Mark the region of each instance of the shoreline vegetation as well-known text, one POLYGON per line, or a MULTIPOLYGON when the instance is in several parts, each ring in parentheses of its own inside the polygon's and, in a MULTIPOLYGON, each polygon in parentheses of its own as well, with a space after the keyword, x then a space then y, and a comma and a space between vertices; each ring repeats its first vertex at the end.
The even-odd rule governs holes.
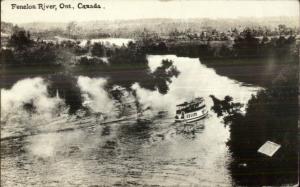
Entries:
MULTIPOLYGON (((298 49, 299 43, 299 36, 300 30, 281 24, 272 30, 266 27, 246 27, 243 29, 232 28, 224 32, 219 31, 210 27, 198 32, 189 30, 181 31, 174 29, 166 36, 161 36, 157 33, 150 32, 146 29, 126 45, 118 46, 112 44, 108 45, 103 42, 96 42, 92 43, 88 38, 82 46, 81 40, 77 40, 79 33, 75 32, 78 28, 75 22, 71 22, 66 26, 65 31, 61 31, 55 34, 62 34, 62 37, 55 37, 51 39, 40 38, 40 32, 31 32, 12 24, 1 22, 3 29, 1 33, 1 66, 14 66, 23 64, 27 66, 52 65, 56 66, 75 65, 92 65, 108 69, 117 68, 128 65, 131 68, 139 66, 143 68, 146 63, 145 56, 149 54, 174 54, 178 56, 198 58, 206 65, 246 65, 245 62, 252 64, 278 63, 287 64, 297 60, 299 53, 298 49), (117 63, 119 66, 112 66, 117 63), (4 32, 12 34, 3 34, 4 32), (107 68, 109 63, 111 67, 107 68)), ((101 38, 108 38, 111 36, 108 33, 97 36, 101 38)), ((48 30, 43 33, 51 35, 51 31, 48 30)))
MULTIPOLYGON (((147 54, 174 54, 178 56, 198 58, 208 63, 219 60, 229 61, 233 62, 237 59, 264 59, 275 60, 279 63, 287 63, 298 58, 298 50, 300 30, 281 24, 272 30, 266 27, 259 27, 231 28, 226 31, 220 31, 209 27, 201 31, 193 31, 188 29, 183 31, 175 29, 169 32, 167 36, 151 32, 145 29, 133 38, 133 40, 120 46, 103 42, 92 42, 87 38, 85 43, 81 44, 82 40, 77 38, 81 35, 77 31, 79 28, 75 22, 70 22, 63 31, 57 32, 55 37, 44 37, 38 31, 33 32, 1 21, 1 25, 4 29, 1 33, 1 57, 3 60, 1 65, 30 64, 36 65, 41 64, 63 64, 67 61, 61 57, 77 56, 73 63, 81 65, 97 64, 104 63, 102 58, 107 58, 110 62, 122 55, 130 56, 133 60, 131 64, 137 64, 136 59, 147 54)), ((109 38, 112 36, 107 33, 95 37, 102 38, 109 38)), ((43 31, 45 35, 52 35, 50 31, 43 31)), ((141 64, 145 62, 142 58, 141 64)), ((124 64, 128 62, 121 62, 124 64)))
MULTIPOLYGON (((40 32, 31 32, 17 26, 14 26, 7 23, 0 23, 5 26, 3 31, 11 32, 11 35, 7 34, 5 38, 1 36, 2 48, 0 55, 3 75, 15 75, 17 76, 29 74, 38 75, 44 75, 67 71, 76 74, 87 74, 88 72, 94 75, 98 73, 118 71, 134 70, 147 71, 148 66, 147 62, 146 55, 153 54, 161 55, 172 54, 182 57, 186 57, 199 58, 201 62, 207 66, 215 69, 218 74, 224 75, 247 84, 252 84, 260 86, 265 86, 269 85, 279 72, 282 67, 297 65, 299 53, 298 49, 299 45, 299 29, 294 28, 281 24, 272 30, 266 27, 246 27, 243 29, 231 28, 225 33, 212 28, 208 28, 204 31, 199 32, 172 30, 167 37, 156 34, 145 29, 139 36, 128 43, 120 46, 103 42, 93 42, 88 39, 82 44, 82 40, 79 40, 76 31, 78 27, 75 22, 70 22, 66 27, 63 34, 69 36, 69 38, 58 37, 50 39, 40 38, 40 32), (260 75, 254 78, 253 73, 260 75)), ((10 87, 10 81, 5 81, 4 87, 10 87)), ((102 37, 107 38, 111 35, 102 33, 102 37)), ((142 75, 147 77, 146 73, 142 75)))
MULTIPOLYGON (((241 30, 234 28, 227 32, 223 32, 210 28, 205 31, 196 33, 173 30, 166 39, 146 30, 140 33, 140 37, 123 46, 109 45, 100 42, 92 43, 89 39, 83 47, 76 39, 76 23, 70 23, 64 32, 70 38, 62 41, 51 41, 40 38, 41 34, 36 35, 16 26, 12 27, 13 33, 7 37, 6 41, 2 40, 1 61, 3 72, 1 79, 5 80, 5 76, 15 77, 30 76, 37 74, 57 74, 53 77, 50 76, 51 88, 54 96, 58 89, 59 94, 63 93, 67 102, 72 106, 71 110, 76 111, 81 105, 82 99, 77 88, 74 84, 75 80, 73 75, 88 73, 92 76, 111 71, 110 80, 112 84, 116 82, 128 88, 138 80, 142 87, 150 89, 158 89, 161 94, 167 93, 171 78, 179 74, 172 61, 168 60, 163 61, 162 65, 153 73, 149 73, 146 55, 151 54, 163 55, 168 54, 174 54, 178 56, 199 58, 204 65, 214 68, 217 73, 250 84, 262 86, 266 89, 260 91, 247 102, 245 115, 241 111, 241 103, 235 103, 231 97, 219 98, 211 96, 214 103, 212 110, 223 119, 225 125, 229 126, 230 132, 230 139, 227 144, 234 160, 229 165, 232 175, 238 185, 271 185, 292 184, 297 182, 297 149, 298 106, 299 38, 299 29, 289 27, 281 24, 274 29, 248 27, 241 30), (267 157, 257 153, 258 148, 267 140, 273 141, 283 146, 274 157, 267 157), (137 76, 124 82, 123 78, 129 75, 137 76), (65 80, 64 84, 59 80, 65 80)), ((11 77, 3 87, 10 87, 14 81, 11 77)), ((95 37, 111 37, 101 33, 95 37)))
POLYGON ((297 184, 298 171, 297 167, 298 161, 298 142, 297 138, 298 128, 298 114, 299 110, 298 105, 298 76, 299 68, 295 66, 282 69, 278 75, 266 89, 260 91, 249 100, 247 104, 245 114, 241 112, 242 103, 235 103, 231 97, 227 95, 224 99, 211 96, 214 103, 212 110, 216 112, 218 116, 223 118, 224 124, 230 128, 230 138, 227 144, 231 152, 234 159, 230 166, 232 175, 239 185, 266 185, 293 184, 297 184), (258 150, 266 141, 272 141, 281 145, 280 150, 271 157, 266 156, 257 152, 258 150))

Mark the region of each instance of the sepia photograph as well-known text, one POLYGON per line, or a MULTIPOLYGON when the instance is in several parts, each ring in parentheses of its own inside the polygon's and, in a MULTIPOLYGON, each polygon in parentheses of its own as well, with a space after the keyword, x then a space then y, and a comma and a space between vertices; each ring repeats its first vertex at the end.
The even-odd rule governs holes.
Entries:
POLYGON ((191 186, 195 187, 268 186, 299 186, 299 106, 300 4, 299 0, 1 0, 0 98, 1 151, 1 187, 29 186, 46 187, 80 187, 111 187, 143 186, 150 187, 191 186))

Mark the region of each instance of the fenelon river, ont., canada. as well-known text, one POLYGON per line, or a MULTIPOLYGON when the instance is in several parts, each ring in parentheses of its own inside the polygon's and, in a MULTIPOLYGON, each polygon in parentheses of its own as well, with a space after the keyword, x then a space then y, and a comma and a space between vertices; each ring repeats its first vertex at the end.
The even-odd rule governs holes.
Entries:
POLYGON ((2 150, 1 157, 1 168, 2 174, 1 185, 6 186, 82 186, 103 185, 112 186, 141 185, 189 185, 212 186, 232 186, 236 184, 231 177, 228 166, 232 159, 226 144, 229 137, 229 132, 222 122, 210 109, 213 103, 208 95, 213 95, 219 98, 223 98, 227 95, 233 96, 234 101, 246 104, 250 97, 261 88, 244 84, 215 73, 214 69, 206 67, 197 58, 179 57, 172 55, 148 55, 149 74, 154 71, 161 65, 163 59, 172 60, 174 65, 180 73, 177 77, 173 77, 168 85, 169 89, 165 95, 155 91, 147 89, 135 82, 122 98, 124 102, 134 103, 133 94, 134 90, 138 103, 146 108, 152 108, 144 113, 152 118, 149 123, 138 123, 135 117, 136 109, 133 103, 120 119, 114 114, 118 112, 116 102, 108 96, 105 86, 110 78, 109 73, 105 76, 93 77, 86 75, 76 75, 76 83, 80 90, 85 106, 95 112, 83 115, 79 113, 72 115, 66 112, 67 108, 64 103, 64 99, 59 96, 50 97, 47 88, 47 77, 32 77, 19 80, 10 89, 2 89, 1 102, 1 122, 1 138, 6 140, 1 141, 2 150), (181 124, 174 124, 175 105, 198 96, 205 98, 209 112, 209 116, 195 124, 193 133, 185 133, 181 124), (21 103, 34 103, 35 112, 27 113, 21 103), (103 118, 99 117, 98 113, 104 113, 108 116, 106 120, 115 122, 103 123, 103 118), (160 111, 164 111, 164 115, 158 115, 160 111))

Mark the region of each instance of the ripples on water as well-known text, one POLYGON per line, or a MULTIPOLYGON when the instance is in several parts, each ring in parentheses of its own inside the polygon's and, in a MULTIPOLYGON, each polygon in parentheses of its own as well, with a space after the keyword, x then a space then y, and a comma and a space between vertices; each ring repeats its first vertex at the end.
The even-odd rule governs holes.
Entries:
MULTIPOLYGON (((123 116, 121 121, 105 123, 99 112, 106 112, 107 106, 113 107, 109 113, 116 111, 114 107, 116 102, 109 99, 106 92, 103 88, 105 80, 82 77, 78 80, 86 105, 92 109, 95 113, 84 115, 79 114, 71 116, 65 112, 67 108, 59 97, 50 98, 47 93, 46 84, 41 78, 23 80, 15 84, 12 89, 2 91, 2 106, 1 119, 4 123, 1 127, 1 172, 1 185, 6 186, 79 186, 106 185, 110 186, 139 185, 174 185, 229 186, 233 185, 227 166, 231 158, 225 143, 229 137, 229 132, 215 115, 211 111, 209 117, 189 127, 174 123, 174 106, 182 101, 198 96, 206 97, 208 109, 212 104, 207 95, 213 94, 219 97, 230 95, 236 100, 245 103, 257 88, 246 87, 225 77, 220 77, 212 70, 200 64, 198 59, 184 58, 170 55, 166 56, 148 56, 150 70, 154 70, 164 58, 172 59, 181 74, 169 84, 170 91, 165 95, 161 95, 156 91, 152 91, 142 88, 137 84, 133 86, 140 103, 147 107, 152 107, 151 115, 151 121, 146 123, 137 123, 135 115, 137 108, 131 107, 123 116), (36 106, 34 114, 26 112, 20 107, 22 103, 31 101, 36 106), (158 116, 157 112, 162 110, 167 111, 167 115, 158 116), (26 92, 21 90, 26 88, 26 92)), ((129 92, 124 99, 129 103, 133 103, 132 96, 129 92)), ((119 120, 115 115, 111 115, 106 121, 119 120)))

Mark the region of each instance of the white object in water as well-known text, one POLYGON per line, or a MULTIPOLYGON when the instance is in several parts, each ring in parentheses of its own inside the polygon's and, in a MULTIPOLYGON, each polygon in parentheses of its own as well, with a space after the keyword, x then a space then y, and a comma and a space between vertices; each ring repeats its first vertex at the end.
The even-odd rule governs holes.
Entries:
POLYGON ((266 141, 258 150, 258 152, 266 155, 270 157, 272 157, 278 150, 281 146, 281 145, 275 143, 270 141, 266 141))
POLYGON ((185 102, 176 106, 177 107, 175 119, 175 122, 191 122, 199 120, 205 118, 208 114, 208 110, 207 112, 206 107, 204 99, 202 97, 198 97, 189 102, 185 102))

